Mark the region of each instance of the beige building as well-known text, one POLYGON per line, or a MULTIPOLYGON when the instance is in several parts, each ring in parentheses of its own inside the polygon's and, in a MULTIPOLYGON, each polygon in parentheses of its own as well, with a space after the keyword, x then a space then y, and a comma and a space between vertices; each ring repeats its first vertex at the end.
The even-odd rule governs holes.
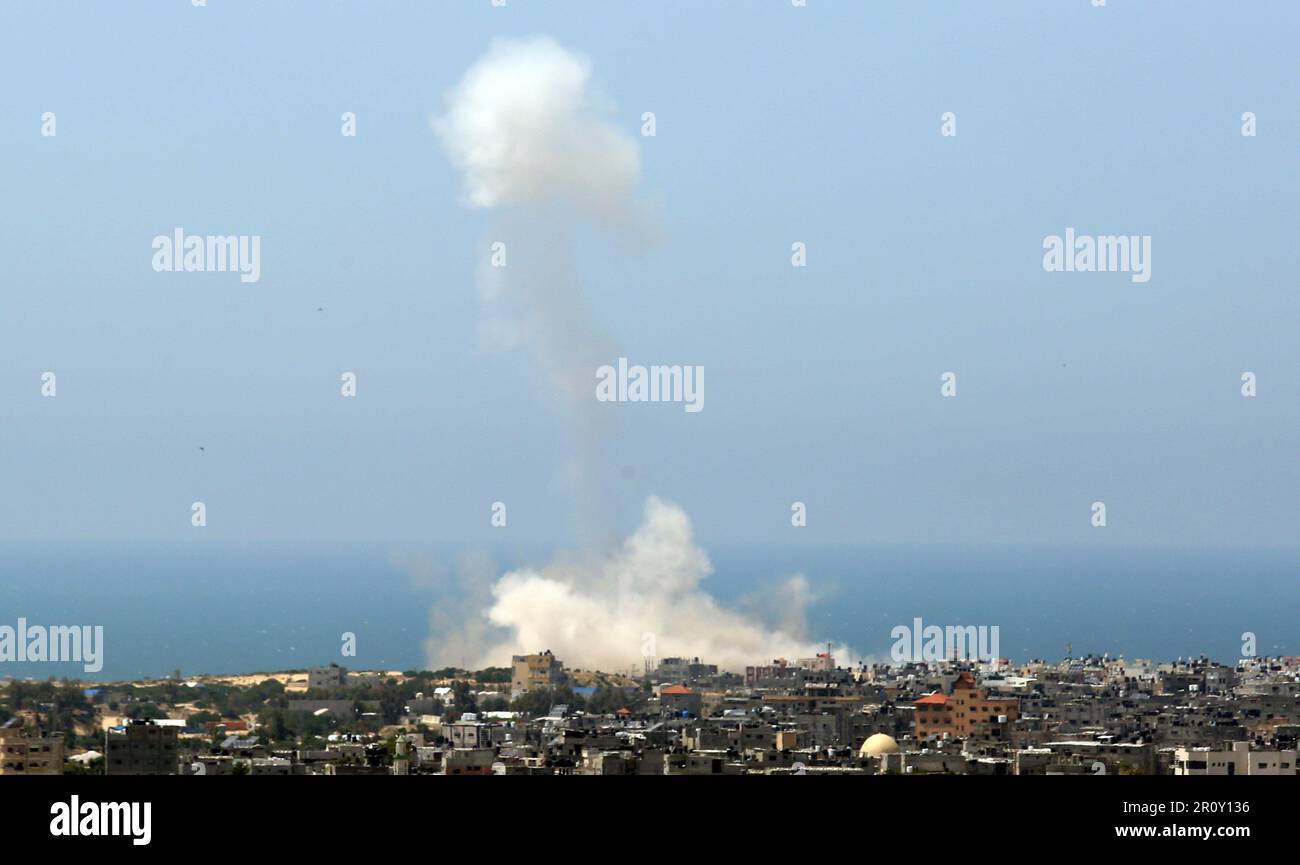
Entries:
POLYGON ((1175 775, 1297 775, 1297 750, 1251 750, 1249 742, 1233 742, 1231 747, 1220 750, 1208 748, 1178 748, 1175 752, 1173 771, 1175 775))
POLYGON ((549 688, 564 683, 564 675, 562 663, 548 650, 538 654, 512 656, 512 677, 511 686, 512 698, 532 690, 549 688))
POLYGON ((63 775, 64 751, 64 742, 61 734, 43 735, 29 735, 27 731, 18 727, 0 728, 0 775, 63 775))
POLYGON ((494 775, 493 765, 497 760, 495 750, 488 748, 476 748, 474 749, 452 749, 444 755, 443 773, 448 776, 467 775, 494 775))
POLYGON ((490 728, 485 724, 473 720, 467 721, 463 719, 443 728, 444 734, 449 740, 454 749, 473 749, 491 747, 490 728))
POLYGON ((328 690, 346 687, 348 683, 348 674, 347 669, 335 663, 331 663, 327 666, 310 668, 308 674, 308 690, 328 690))

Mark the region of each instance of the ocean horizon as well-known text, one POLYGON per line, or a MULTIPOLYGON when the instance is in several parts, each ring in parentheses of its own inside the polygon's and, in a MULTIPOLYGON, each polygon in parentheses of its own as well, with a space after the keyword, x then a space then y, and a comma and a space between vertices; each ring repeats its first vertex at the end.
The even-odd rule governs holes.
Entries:
MULTIPOLYGON (((722 605, 761 619, 772 591, 786 576, 803 574, 811 591, 803 636, 809 641, 829 641, 876 660, 887 660, 894 626, 913 624, 998 626, 1001 655, 1014 661, 1063 658, 1067 652, 1164 661, 1203 654, 1225 663, 1240 658, 1243 632, 1256 634, 1259 655, 1300 654, 1295 625, 1300 547, 1216 548, 959 545, 788 545, 727 545, 709 550, 714 572, 701 586, 722 605)), ((354 669, 429 669, 425 645, 435 607, 455 608, 458 598, 434 573, 453 573, 466 555, 489 556, 497 576, 511 568, 550 561, 553 552, 541 546, 516 547, 392 544, 328 545, 209 542, 197 545, 15 544, 0 545, 0 625, 104 626, 103 669, 87 674, 80 663, 0 662, 0 676, 98 681, 160 677, 179 669, 185 676, 269 672, 337 662, 354 669), (340 657, 343 632, 357 634, 357 656, 340 657)), ((469 659, 443 658, 438 666, 461 666, 469 659)), ((641 663, 634 646, 623 670, 641 663)), ((561 658, 580 667, 582 658, 561 658)), ((678 654, 661 645, 659 655, 678 654)))

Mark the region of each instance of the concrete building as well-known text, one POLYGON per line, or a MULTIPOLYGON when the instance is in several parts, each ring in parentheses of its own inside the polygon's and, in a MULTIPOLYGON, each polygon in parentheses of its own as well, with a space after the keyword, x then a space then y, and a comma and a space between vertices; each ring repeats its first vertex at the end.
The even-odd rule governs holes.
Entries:
POLYGON ((19 727, 0 728, 0 775, 63 775, 64 751, 64 742, 62 734, 43 735, 30 733, 19 727))
POLYGON ((177 728, 138 721, 123 726, 109 729, 106 733, 105 761, 106 775, 175 775, 178 770, 178 747, 177 728))
POLYGON ((474 719, 467 720, 463 717, 461 720, 443 727, 443 734, 450 742, 453 748, 460 749, 475 749, 491 746, 490 729, 487 725, 474 719))
POLYGON ((565 679, 562 663, 547 649, 539 654, 512 656, 512 671, 511 692, 512 698, 532 690, 549 688, 562 684, 565 679))
POLYGON ((818 653, 815 657, 799 659, 797 661, 797 666, 805 670, 816 672, 828 672, 835 669, 835 661, 829 650, 824 653, 818 653))
POLYGON ((293 774, 293 765, 289 759, 278 757, 261 757, 249 759, 249 775, 269 775, 288 776, 293 774))
POLYGON ((308 672, 308 690, 319 690, 334 689, 346 687, 348 679, 347 669, 335 663, 331 663, 327 666, 310 668, 308 672))
POLYGON ((686 682, 715 677, 719 674, 716 664, 704 664, 697 656, 691 659, 679 658, 666 658, 661 661, 655 671, 655 678, 659 681, 669 681, 686 682))
MULTIPOLYGON (((1046 751, 1050 756, 1040 764, 1044 773, 1068 773, 1076 771, 1092 774, 1122 774, 1157 775, 1156 751, 1154 745, 1090 740, 1072 741, 1047 741, 1039 747, 1029 750, 1037 754, 1046 751)), ((1036 774, 1029 770, 1029 760, 1017 765, 1018 774, 1036 774)))
POLYGON ((1175 752, 1173 764, 1173 775, 1293 775, 1297 774, 1297 750, 1252 750, 1249 742, 1235 742, 1227 749, 1195 748, 1178 748, 1175 752))
POLYGON ((799 668, 790 664, 785 658, 773 659, 771 665, 755 666, 746 666, 744 682, 747 687, 779 687, 787 684, 789 680, 794 679, 799 668))
POLYGON ((915 700, 915 725, 917 738, 946 735, 963 738, 971 735, 977 723, 995 721, 1003 718, 1013 723, 1019 716, 1019 700, 1015 697, 990 697, 985 689, 976 687, 973 676, 968 672, 963 672, 954 680, 951 694, 933 693, 915 700))
POLYGON ((694 716, 700 716, 703 700, 701 693, 681 685, 670 685, 660 689, 659 693, 661 709, 664 714, 679 715, 684 712, 694 716))
POLYGON ((475 775, 484 776, 493 774, 493 764, 497 762, 495 752, 489 748, 479 748, 475 749, 453 749, 445 753, 443 762, 445 775, 475 775))

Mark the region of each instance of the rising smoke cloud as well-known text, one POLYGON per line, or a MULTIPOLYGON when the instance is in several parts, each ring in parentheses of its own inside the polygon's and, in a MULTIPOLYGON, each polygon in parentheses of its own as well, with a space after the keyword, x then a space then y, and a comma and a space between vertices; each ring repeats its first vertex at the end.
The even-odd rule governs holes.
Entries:
POLYGON ((491 208, 521 204, 571 207, 582 216, 605 222, 623 223, 634 214, 634 194, 640 172, 640 158, 635 138, 601 116, 609 107, 593 87, 590 59, 567 51, 548 37, 523 40, 499 39, 448 94, 446 113, 433 122, 452 162, 464 172, 466 200, 474 207, 491 208))
MULTIPOLYGON (((453 656, 472 659, 474 668, 502 664, 510 655, 535 652, 547 647, 568 664, 611 671, 639 666, 644 657, 697 656, 732 672, 779 657, 808 657, 825 648, 803 637, 804 605, 811 599, 806 580, 796 574, 776 590, 786 603, 782 625, 771 628, 756 619, 722 607, 701 585, 714 571, 707 554, 696 545, 689 516, 677 505, 652 497, 647 501, 641 525, 619 548, 594 561, 561 558, 546 567, 511 570, 492 585, 490 601, 478 616, 468 616, 458 627, 441 631, 428 645, 431 665, 440 665, 453 656)), ((835 651, 840 662, 851 660, 843 646, 835 651)))
POLYGON ((593 394, 595 368, 616 355, 611 344, 586 322, 586 306, 570 253, 575 228, 584 222, 628 239, 646 230, 635 197, 641 168, 637 140, 607 119, 609 104, 594 87, 591 62, 543 36, 524 40, 497 40, 446 95, 446 110, 432 125, 452 164, 463 173, 466 204, 498 213, 494 236, 509 238, 509 267, 480 271, 479 291, 488 316, 483 331, 511 345, 529 344, 557 394, 574 431, 574 514, 578 536, 587 551, 575 560, 561 559, 539 569, 518 569, 463 593, 459 602, 442 602, 433 618, 427 653, 431 666, 472 662, 478 666, 501 664, 511 655, 549 648, 570 664, 613 670, 639 664, 650 638, 655 656, 699 656, 730 670, 778 657, 816 651, 801 635, 807 583, 796 576, 778 590, 787 603, 783 625, 771 630, 755 618, 722 608, 700 585, 713 570, 705 553, 695 545, 689 518, 679 507, 651 498, 639 529, 611 553, 600 552, 610 534, 603 522, 613 510, 600 451, 611 438, 593 394), (499 306, 508 300, 517 307, 518 320, 502 319, 499 306))
POLYGON ((610 535, 605 516, 617 508, 603 479, 610 471, 601 459, 610 439, 609 418, 592 399, 594 369, 615 355, 613 343, 589 324, 584 294, 572 260, 573 234, 580 225, 593 225, 626 239, 640 236, 644 223, 634 195, 641 170, 637 140, 607 119, 610 106, 594 86, 590 60, 562 47, 548 37, 497 40, 446 94, 446 110, 432 124, 452 164, 462 171, 466 203, 497 215, 491 238, 507 243, 508 267, 482 266, 477 281, 485 319, 479 325, 480 345, 498 351, 524 346, 532 351, 570 426, 576 456, 563 478, 574 503, 576 532, 585 544, 610 535))

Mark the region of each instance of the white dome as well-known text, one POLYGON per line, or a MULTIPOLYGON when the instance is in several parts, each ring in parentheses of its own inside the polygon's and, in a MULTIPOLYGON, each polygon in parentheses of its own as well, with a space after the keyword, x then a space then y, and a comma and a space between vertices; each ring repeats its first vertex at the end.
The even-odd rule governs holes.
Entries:
POLYGON ((878 733, 868 737, 859 750, 859 756, 877 756, 888 753, 898 753, 901 749, 893 737, 883 733, 878 733))

